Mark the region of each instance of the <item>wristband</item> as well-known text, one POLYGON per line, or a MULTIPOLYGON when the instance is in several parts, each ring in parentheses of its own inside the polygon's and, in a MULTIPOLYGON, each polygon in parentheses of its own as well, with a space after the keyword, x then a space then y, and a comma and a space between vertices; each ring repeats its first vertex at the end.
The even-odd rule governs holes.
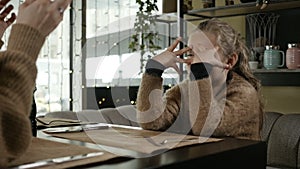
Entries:
POLYGON ((166 67, 157 61, 156 61, 152 59, 148 60, 148 61, 145 68, 146 68, 146 73, 150 75, 156 76, 157 77, 161 77, 163 73, 166 68, 166 67))

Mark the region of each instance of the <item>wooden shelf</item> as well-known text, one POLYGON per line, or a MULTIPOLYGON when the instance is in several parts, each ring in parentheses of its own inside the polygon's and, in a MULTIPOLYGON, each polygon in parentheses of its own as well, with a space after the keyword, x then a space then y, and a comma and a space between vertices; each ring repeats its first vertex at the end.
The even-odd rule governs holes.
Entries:
POLYGON ((259 79, 261 80, 262 87, 263 86, 300 86, 300 69, 291 70, 289 69, 277 69, 273 70, 259 69, 255 69, 257 70, 253 70, 254 75, 259 79))
MULTIPOLYGON (((185 21, 201 20, 203 19, 217 17, 217 18, 239 16, 258 13, 281 11, 285 10, 294 9, 300 8, 300 0, 274 0, 269 3, 265 9, 260 9, 260 6, 256 6, 256 2, 244 3, 237 4, 233 5, 216 7, 210 8, 204 8, 195 10, 191 10, 185 13, 185 21)), ((265 70, 267 69, 257 69, 253 71, 254 75, 259 79, 260 79, 263 86, 300 86, 300 69, 293 70, 287 69, 265 70)), ((177 22, 177 15, 173 13, 167 15, 163 15, 158 18, 158 21, 163 22, 172 23, 177 22)))
POLYGON ((227 17, 245 15, 249 14, 258 13, 268 12, 282 10, 298 8, 300 7, 300 1, 298 0, 278 0, 276 1, 271 1, 265 9, 260 9, 260 6, 256 6, 255 2, 246 3, 242 3, 234 5, 217 7, 200 9, 198 10, 191 10, 187 12, 187 15, 191 16, 204 18, 221 17, 227 17))
POLYGON ((253 72, 256 73, 300 73, 300 69, 270 69, 272 70, 264 69, 254 69, 253 72))
MULTIPOLYGON (((233 5, 208 8, 197 9, 193 10, 189 10, 185 15, 185 20, 188 21, 202 20, 203 19, 217 17, 219 18, 224 17, 229 17, 245 15, 257 13, 271 12, 273 11, 286 10, 291 9, 300 8, 300 0, 279 0, 275 1, 271 1, 265 9, 260 9, 260 6, 256 6, 256 2, 242 3, 233 5)), ((176 23, 178 18, 176 13, 169 13, 167 14, 159 15, 157 19, 158 22, 172 23, 176 23)))

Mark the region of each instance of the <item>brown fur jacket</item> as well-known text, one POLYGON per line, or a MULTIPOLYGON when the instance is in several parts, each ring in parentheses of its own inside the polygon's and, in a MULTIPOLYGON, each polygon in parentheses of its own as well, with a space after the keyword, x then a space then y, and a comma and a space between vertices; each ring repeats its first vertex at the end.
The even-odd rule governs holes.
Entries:
POLYGON ((216 99, 211 92, 211 83, 210 78, 206 78, 194 81, 186 80, 168 90, 163 95, 162 84, 162 78, 153 76, 146 73, 143 76, 141 85, 139 89, 137 100, 137 107, 138 111, 137 118, 142 128, 153 130, 165 130, 178 132, 186 134, 190 132, 195 135, 221 137, 233 137, 260 140, 260 130, 262 119, 262 114, 259 101, 259 94, 250 83, 236 73, 232 73, 232 79, 228 81, 225 93, 226 97, 220 99, 216 99))

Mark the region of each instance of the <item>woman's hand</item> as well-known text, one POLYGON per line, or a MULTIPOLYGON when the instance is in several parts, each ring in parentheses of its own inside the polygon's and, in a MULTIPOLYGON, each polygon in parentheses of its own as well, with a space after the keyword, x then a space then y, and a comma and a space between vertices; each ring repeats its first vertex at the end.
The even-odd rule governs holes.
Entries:
POLYGON ((176 47, 179 43, 181 40, 181 38, 177 38, 175 42, 170 46, 167 49, 167 50, 158 55, 157 55, 151 59, 158 61, 159 62, 167 68, 172 67, 180 74, 181 74, 181 72, 177 65, 177 63, 185 63, 185 60, 178 57, 179 56, 185 53, 190 50, 192 49, 188 47, 186 47, 180 50, 176 51, 174 51, 176 47))
POLYGON ((63 14, 64 10, 68 7, 72 0, 53 0, 55 1, 47 0, 25 0, 25 1, 19 8, 19 12, 16 23, 24 24, 32 27, 38 30, 42 35, 47 36, 53 31, 62 20, 63 18, 63 14))
POLYGON ((10 6, 5 7, 8 3, 11 0, 3 0, 1 1, 0 2, 0 11, 3 11, 0 14, 0 37, 1 39, 3 35, 7 28, 15 21, 16 17, 15 13, 12 13, 10 12, 14 9, 13 5, 8 5, 10 6), (9 18, 5 18, 10 14, 11 13, 11 16, 9 18))

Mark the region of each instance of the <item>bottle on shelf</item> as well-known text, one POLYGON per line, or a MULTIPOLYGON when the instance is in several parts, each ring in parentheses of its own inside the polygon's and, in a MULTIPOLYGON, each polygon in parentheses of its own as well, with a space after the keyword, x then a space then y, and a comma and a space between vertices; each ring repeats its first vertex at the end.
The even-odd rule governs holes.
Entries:
POLYGON ((298 44, 294 43, 289 43, 288 46, 288 48, 286 52, 286 65, 288 69, 299 69, 300 67, 300 48, 298 44))

